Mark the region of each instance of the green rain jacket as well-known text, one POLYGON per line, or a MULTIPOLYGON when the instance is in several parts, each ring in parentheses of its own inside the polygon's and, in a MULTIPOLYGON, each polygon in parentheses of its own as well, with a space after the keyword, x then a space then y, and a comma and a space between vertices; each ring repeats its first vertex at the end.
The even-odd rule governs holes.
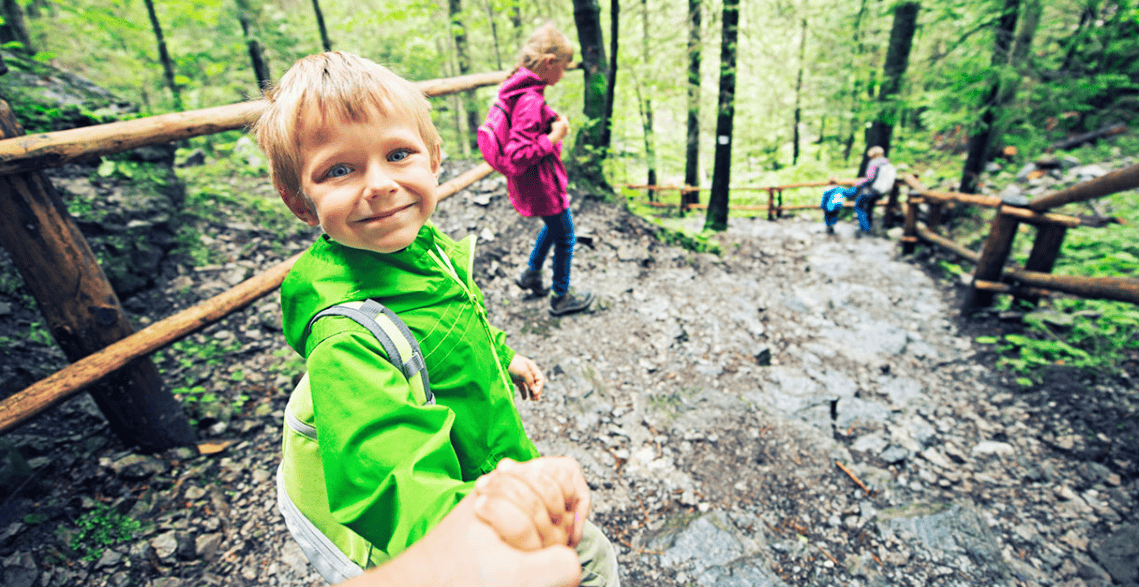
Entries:
POLYGON ((357 565, 368 568, 395 556, 425 535, 473 488, 474 479, 493 470, 503 457, 525 462, 540 455, 526 435, 514 402, 514 390, 507 369, 515 353, 504 342, 505 334, 489 324, 482 295, 471 277, 474 237, 455 242, 427 223, 409 247, 396 253, 384 254, 346 247, 322 236, 296 263, 281 287, 284 329, 288 344, 305 357, 312 403, 295 391, 285 418, 312 419, 320 455, 304 455, 305 447, 295 448, 287 425, 279 486, 287 490, 296 507, 357 565), (306 331, 312 317, 328 306, 373 298, 397 313, 420 344, 436 404, 424 405, 423 391, 414 391, 400 371, 388 361, 374 335, 348 317, 321 317, 306 331))

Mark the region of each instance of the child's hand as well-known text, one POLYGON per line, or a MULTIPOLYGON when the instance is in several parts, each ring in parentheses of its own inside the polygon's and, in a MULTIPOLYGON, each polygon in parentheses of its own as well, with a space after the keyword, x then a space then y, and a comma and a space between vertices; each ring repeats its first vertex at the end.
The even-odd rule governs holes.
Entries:
POLYGON ((564 116, 558 113, 558 117, 552 123, 551 131, 548 136, 551 143, 555 144, 565 138, 568 134, 569 127, 568 122, 564 116))
POLYGON ((536 363, 524 356, 516 354, 509 365, 508 370, 523 399, 528 399, 534 401, 540 400, 544 384, 544 376, 536 363))
POLYGON ((503 458, 495 471, 478 479, 473 494, 476 515, 495 530, 504 541, 516 548, 531 550, 557 545, 575 546, 580 542, 583 526, 590 507, 590 494, 579 466, 573 459, 566 457, 542 457, 522 464, 503 458))

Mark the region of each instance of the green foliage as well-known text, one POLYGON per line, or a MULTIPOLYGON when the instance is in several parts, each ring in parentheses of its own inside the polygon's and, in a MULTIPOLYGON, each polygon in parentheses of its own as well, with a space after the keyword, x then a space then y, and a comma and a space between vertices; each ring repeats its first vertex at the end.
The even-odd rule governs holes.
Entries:
POLYGON ((131 539, 141 528, 141 523, 102 503, 95 502, 93 508, 82 515, 75 521, 77 531, 71 539, 70 547, 79 553, 84 561, 93 561, 99 559, 106 548, 131 539))

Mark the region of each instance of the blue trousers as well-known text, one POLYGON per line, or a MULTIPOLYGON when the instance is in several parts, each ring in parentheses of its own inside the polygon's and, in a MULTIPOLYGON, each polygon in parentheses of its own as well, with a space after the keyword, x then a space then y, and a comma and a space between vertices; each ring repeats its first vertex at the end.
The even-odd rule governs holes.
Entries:
POLYGON ((867 189, 858 195, 855 204, 855 208, 858 218, 861 230, 865 232, 870 232, 872 228, 873 208, 881 194, 869 189, 867 189))
POLYGON ((542 217, 544 225, 539 234, 537 240, 529 258, 529 269, 539 272, 552 245, 555 249, 553 263, 553 280, 552 289, 555 296, 565 295, 569 289, 571 263, 576 240, 571 213, 568 208, 559 214, 542 217))

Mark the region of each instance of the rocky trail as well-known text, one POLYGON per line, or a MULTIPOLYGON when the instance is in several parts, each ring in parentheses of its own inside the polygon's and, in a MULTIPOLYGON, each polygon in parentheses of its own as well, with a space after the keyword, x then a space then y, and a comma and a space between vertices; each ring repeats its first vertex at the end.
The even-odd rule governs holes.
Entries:
MULTIPOLYGON (((961 585, 1098 587, 1139 584, 1139 449, 1135 446, 1136 400, 1130 378, 1091 377, 1059 367, 1028 391, 1013 385, 974 336, 1007 326, 993 315, 961 316, 953 286, 928 273, 919 259, 900 257, 896 240, 852 237, 856 224, 848 219, 829 237, 815 214, 777 221, 732 219, 719 256, 662 244, 653 225, 613 205, 575 197, 575 221, 581 241, 574 259, 573 283, 600 297, 592 313, 553 319, 544 300, 529 298, 512 283, 538 230, 538 221, 518 217, 506 200, 503 180, 490 178, 441 203, 434 222, 456 238, 472 232, 481 238, 476 268, 493 322, 508 332, 511 345, 540 364, 550 380, 542 402, 519 404, 528 431, 543 453, 572 455, 581 463, 594 492, 594 518, 617 546, 624 585, 777 586, 961 585), (1106 413, 1133 428, 1097 426, 1106 413)), ((110 434, 90 399, 79 396, 1 439, 25 456, 31 474, 0 506, 0 582, 7 587, 260 585, 282 587, 322 584, 286 533, 273 497, 282 410, 301 367, 284 344, 274 295, 191 338, 200 346, 221 344, 229 351, 167 372, 196 373, 198 421, 210 455, 184 448, 157 455, 134 454, 110 434), (98 503, 143 523, 132 538, 81 557, 73 550, 78 520, 98 503), (211 413, 203 394, 239 409, 211 413)), ((279 243, 235 220, 212 227, 211 239, 231 256, 225 266, 165 268, 158 285, 126 305, 155 319, 211 295, 308 244, 310 233, 279 243)), ((12 320, 31 318, 10 306, 12 320)))

